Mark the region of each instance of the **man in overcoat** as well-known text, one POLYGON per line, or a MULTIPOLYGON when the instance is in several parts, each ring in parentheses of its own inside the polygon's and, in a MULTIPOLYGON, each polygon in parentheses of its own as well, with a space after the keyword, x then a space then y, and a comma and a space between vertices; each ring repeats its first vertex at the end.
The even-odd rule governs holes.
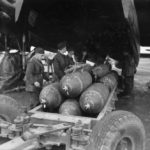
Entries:
POLYGON ((25 75, 25 79, 26 91, 30 94, 33 99, 37 101, 37 105, 39 102, 39 94, 42 88, 43 84, 43 79, 49 80, 47 79, 49 78, 45 76, 44 71, 44 67, 41 61, 44 57, 44 52, 43 48, 39 47, 38 47, 36 48, 35 49, 35 55, 28 61, 25 75))

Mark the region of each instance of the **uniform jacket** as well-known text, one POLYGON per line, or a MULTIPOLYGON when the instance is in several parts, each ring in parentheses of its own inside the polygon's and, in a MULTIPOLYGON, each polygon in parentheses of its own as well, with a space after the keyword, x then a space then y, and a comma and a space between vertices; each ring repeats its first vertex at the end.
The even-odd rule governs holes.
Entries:
POLYGON ((53 63, 54 69, 55 74, 59 80, 64 76, 65 72, 64 72, 67 67, 69 67, 69 65, 73 65, 74 63, 72 59, 73 58, 71 58, 68 56, 66 56, 62 54, 59 52, 58 52, 56 56, 55 55, 53 63))
POLYGON ((27 65, 26 73, 25 77, 26 87, 26 91, 30 91, 32 92, 37 90, 37 89, 34 85, 35 82, 39 82, 42 89, 43 82, 44 68, 44 67, 40 60, 37 59, 33 56, 29 61, 27 65))

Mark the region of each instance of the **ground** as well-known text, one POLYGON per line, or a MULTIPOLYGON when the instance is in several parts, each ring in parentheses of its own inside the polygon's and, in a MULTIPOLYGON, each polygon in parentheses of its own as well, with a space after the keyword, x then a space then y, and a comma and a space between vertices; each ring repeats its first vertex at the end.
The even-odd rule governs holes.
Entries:
POLYGON ((116 104, 117 109, 121 109, 130 111, 137 115, 143 121, 146 131, 146 150, 149 150, 150 146, 150 89, 147 88, 146 84, 149 80, 150 82, 150 58, 141 58, 140 61, 139 65, 137 69, 137 72, 135 76, 135 85, 134 92, 131 98, 127 99, 124 99, 124 101, 119 100, 116 104))

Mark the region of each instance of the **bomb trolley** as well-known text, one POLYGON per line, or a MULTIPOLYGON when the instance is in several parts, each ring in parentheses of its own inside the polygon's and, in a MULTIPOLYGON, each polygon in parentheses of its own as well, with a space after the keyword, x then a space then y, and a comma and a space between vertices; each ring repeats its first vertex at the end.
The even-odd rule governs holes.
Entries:
POLYGON ((11 140, 1 145, 0 146, 0 150, 39 150, 37 149, 46 150, 56 149, 67 150, 145 150, 145 132, 144 127, 141 121, 138 117, 131 113, 126 111, 114 111, 114 104, 117 99, 116 94, 116 86, 110 94, 106 104, 103 109, 96 118, 85 117, 77 116, 67 116, 59 114, 53 113, 41 112, 42 108, 41 104, 27 113, 29 114, 23 113, 15 119, 13 124, 5 121, 0 120, 0 136, 9 138, 11 140))

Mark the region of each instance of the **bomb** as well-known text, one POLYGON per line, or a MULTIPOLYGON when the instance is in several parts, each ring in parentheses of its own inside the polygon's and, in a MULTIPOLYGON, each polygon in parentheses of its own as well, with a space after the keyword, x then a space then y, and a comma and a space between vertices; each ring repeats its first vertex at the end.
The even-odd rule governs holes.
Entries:
POLYGON ((80 102, 80 106, 85 113, 90 114, 96 114, 100 113, 100 112, 103 108, 106 103, 107 99, 108 99, 109 93, 108 87, 101 83, 94 83, 94 84, 89 87, 89 88, 84 91, 80 97, 79 104, 80 102))
POLYGON ((57 108, 59 107, 62 102, 62 98, 63 99, 61 94, 60 91, 60 85, 57 81, 56 83, 53 83, 44 87, 41 92, 40 95, 40 101, 43 105, 44 106, 49 110, 47 111, 52 111, 57 108))
POLYGON ((117 87, 118 80, 118 76, 117 72, 113 71, 112 71, 105 76, 100 79, 99 78, 99 82, 100 82, 107 86, 110 91, 111 92, 116 85, 117 87))
POLYGON ((81 109, 79 103, 74 99, 69 99, 67 100, 63 103, 62 104, 59 109, 59 113, 65 115, 69 115, 80 116, 81 114, 81 109))
POLYGON ((90 86, 92 82, 92 78, 90 74, 91 73, 89 73, 85 71, 81 72, 83 71, 78 71, 70 74, 66 74, 61 80, 60 83, 61 92, 66 96, 70 98, 74 98, 80 95, 86 88, 90 86))
POLYGON ((100 78, 104 76, 108 73, 109 73, 111 69, 111 65, 109 64, 102 64, 98 66, 97 66, 92 69, 92 73, 95 78, 96 79, 100 78))

